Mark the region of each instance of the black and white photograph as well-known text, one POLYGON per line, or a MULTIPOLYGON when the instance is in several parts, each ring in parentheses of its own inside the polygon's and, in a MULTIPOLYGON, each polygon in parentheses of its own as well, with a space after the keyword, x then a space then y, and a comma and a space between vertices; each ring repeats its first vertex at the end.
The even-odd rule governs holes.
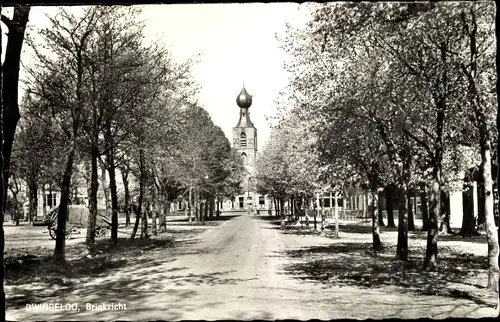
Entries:
POLYGON ((50 321, 321 320, 499 318, 500 309, 499 286, 500 107, 498 93, 497 7, 495 1, 447 1, 339 2, 67 3, 1 4, 0 245, 2 256, 1 321, 50 321))

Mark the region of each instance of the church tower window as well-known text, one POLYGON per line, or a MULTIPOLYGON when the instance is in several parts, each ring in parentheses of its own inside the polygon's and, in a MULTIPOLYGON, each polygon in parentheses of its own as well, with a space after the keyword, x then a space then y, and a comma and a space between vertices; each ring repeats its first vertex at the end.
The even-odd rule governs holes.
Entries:
POLYGON ((241 147, 246 147, 247 145, 246 135, 245 133, 241 133, 240 138, 240 143, 241 147))
POLYGON ((246 165, 247 161, 247 157, 246 153, 242 153, 241 156, 241 158, 243 165, 246 165))

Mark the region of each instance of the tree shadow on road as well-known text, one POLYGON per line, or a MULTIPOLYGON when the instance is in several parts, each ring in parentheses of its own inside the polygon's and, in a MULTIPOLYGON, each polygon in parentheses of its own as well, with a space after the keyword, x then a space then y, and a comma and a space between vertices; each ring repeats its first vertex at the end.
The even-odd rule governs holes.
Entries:
MULTIPOLYGON (((8 309, 23 309, 28 304, 65 302, 63 303, 76 303, 83 308, 86 303, 123 303, 127 305, 127 309, 134 312, 144 310, 146 315, 148 310, 159 312, 158 306, 164 304, 161 308, 162 315, 155 318, 179 319, 187 310, 195 311, 197 307, 203 307, 205 301, 198 303, 191 299, 199 294, 198 290, 200 286, 235 285, 249 279, 232 278, 228 276, 235 271, 221 271, 199 274, 186 272, 189 267, 160 267, 163 263, 176 261, 174 259, 162 261, 144 261, 129 263, 119 271, 110 272, 107 276, 97 281, 90 279, 79 281, 72 280, 65 284, 58 283, 52 284, 34 284, 15 286, 8 292, 15 294, 8 297, 7 303, 8 309)), ((55 312, 50 316, 51 320, 74 318, 70 312, 55 312)), ((106 319, 116 319, 117 315, 109 316, 109 311, 106 319)), ((92 319, 96 319, 97 315, 91 315, 92 319)), ((82 311, 82 315, 89 314, 82 311)))
MULTIPOLYGON (((485 231, 478 232, 470 236, 464 236, 460 234, 458 229, 454 229, 454 233, 448 234, 440 234, 437 240, 442 241, 469 242, 483 244, 487 244, 487 239, 485 231)), ((423 239, 427 238, 427 231, 416 230, 409 233, 409 239, 423 239)))
POLYGON ((118 240, 117 245, 111 244, 109 240, 100 240, 96 242, 96 255, 93 257, 85 257, 85 248, 83 244, 72 245, 66 248, 66 261, 63 263, 56 263, 51 253, 47 248, 43 250, 44 253, 35 255, 24 253, 29 250, 23 249, 21 254, 14 252, 7 256, 5 261, 6 273, 6 280, 8 285, 13 285, 26 283, 28 279, 32 282, 56 282, 66 278, 71 279, 85 277, 94 277, 107 274, 109 270, 113 270, 124 266, 137 259, 145 253, 150 253, 174 247, 174 242, 172 238, 158 238, 140 239, 132 240, 123 238, 118 240))
POLYGON ((304 281, 310 281, 332 286, 354 286, 364 288, 390 288, 399 292, 426 295, 439 295, 457 298, 466 298, 483 305, 492 304, 480 298, 485 294, 484 288, 479 286, 474 280, 480 276, 485 274, 488 267, 486 256, 477 256, 473 254, 463 253, 449 247, 440 247, 439 260, 439 266, 433 271, 424 270, 421 266, 421 260, 426 249, 419 247, 410 247, 411 256, 408 262, 402 262, 395 259, 395 245, 387 245, 383 251, 373 255, 371 242, 348 242, 344 243, 336 243, 326 246, 309 247, 285 251, 286 256, 294 260, 284 267, 284 272, 304 281))
MULTIPOLYGON (((309 228, 304 225, 285 225, 284 227, 280 227, 280 221, 272 222, 280 232, 284 234, 305 235, 318 235, 319 233, 320 223, 317 224, 317 230, 314 230, 314 223, 309 222, 309 228)), ((439 240, 442 241, 470 242, 482 244, 487 244, 486 236, 484 232, 481 232, 476 235, 470 236, 463 236, 458 233, 442 235, 444 234, 439 235, 439 240)), ((362 234, 371 235, 372 233, 371 223, 370 225, 358 223, 339 223, 339 233, 358 234, 362 234)), ((420 229, 416 229, 413 231, 409 231, 408 235, 409 239, 421 239, 425 240, 427 237, 427 232, 420 229)), ((324 236, 332 236, 335 229, 335 224, 329 223, 325 226, 324 236)), ((380 231, 382 234, 386 232, 397 232, 397 228, 384 227, 380 227, 380 231)))
MULTIPOLYGON (((119 238, 117 244, 111 244, 109 240, 96 240, 96 255, 92 257, 86 257, 85 244, 77 244, 66 247, 66 260, 63 264, 54 262, 52 252, 48 249, 26 249, 14 250, 5 258, 6 276, 6 287, 11 288, 7 296, 9 307, 22 307, 30 303, 40 303, 51 301, 51 297, 56 297, 72 293, 78 289, 76 286, 99 277, 105 277, 124 270, 150 270, 165 263, 176 261, 175 256, 182 254, 200 254, 203 250, 192 249, 187 247, 196 242, 192 240, 176 241, 168 234, 160 234, 147 239, 140 239, 132 240, 125 238, 119 238)), ((99 290, 106 291, 113 290, 114 286, 130 295, 135 291, 124 289, 124 285, 109 285, 103 284, 94 287, 90 292, 99 294, 99 290)), ((176 239, 180 237, 192 236, 191 231, 185 231, 176 235, 176 239)), ((122 284, 127 284, 130 280, 124 280, 122 284)), ((142 282, 148 278, 141 276, 142 282)))

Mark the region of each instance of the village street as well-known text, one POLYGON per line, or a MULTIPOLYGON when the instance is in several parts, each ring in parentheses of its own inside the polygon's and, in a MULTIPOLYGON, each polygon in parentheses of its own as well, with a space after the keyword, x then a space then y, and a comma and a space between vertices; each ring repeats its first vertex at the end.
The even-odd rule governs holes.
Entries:
MULTIPOLYGON (((295 260, 286 255, 286 251, 313 246, 328 246, 334 240, 319 236, 286 234, 270 217, 249 216, 245 214, 225 221, 220 225, 208 227, 194 239, 178 241, 175 246, 158 251, 153 259, 139 261, 131 265, 122 266, 96 277, 81 280, 67 288, 62 287, 47 289, 33 283, 22 286, 6 286, 7 300, 7 319, 24 320, 125 320, 233 319, 241 320, 252 319, 287 319, 378 318, 397 317, 401 318, 465 316, 491 316, 493 309, 468 299, 454 299, 438 296, 433 297, 391 293, 382 289, 327 285, 317 281, 304 280, 299 276, 291 277, 284 268, 295 260), (29 311, 19 305, 14 309, 9 307, 9 299, 16 298, 16 304, 24 296, 25 303, 38 304, 78 304, 78 311, 51 311, 39 312, 29 311), (126 310, 86 310, 86 303, 98 304, 105 303, 126 304, 126 310)), ((356 241, 355 237, 344 238, 343 242, 356 241)))

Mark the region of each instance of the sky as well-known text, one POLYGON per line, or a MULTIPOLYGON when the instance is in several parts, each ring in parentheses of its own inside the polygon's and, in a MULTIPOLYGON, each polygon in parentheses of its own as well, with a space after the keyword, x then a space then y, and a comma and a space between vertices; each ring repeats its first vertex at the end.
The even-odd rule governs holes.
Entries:
MULTIPOLYGON (((232 142, 232 127, 236 126, 239 115, 239 108, 236 104, 236 98, 244 84, 249 94, 253 96, 253 103, 249 110, 250 116, 258 131, 258 149, 262 149, 270 134, 270 128, 265 116, 274 114, 276 110, 275 103, 281 90, 287 86, 289 76, 282 66, 287 56, 279 47, 275 34, 282 35, 285 30, 285 23, 289 22, 296 26, 301 26, 306 20, 304 5, 295 3, 244 3, 240 4, 203 4, 151 5, 143 6, 141 19, 145 22, 145 41, 161 42, 171 50, 172 59, 181 62, 200 53, 199 61, 193 68, 193 77, 200 87, 198 101, 210 114, 215 124, 220 126, 228 138, 232 142)), ((46 15, 55 16, 58 7, 33 7, 30 16, 29 26, 34 30, 48 26, 46 15)), ((29 49, 23 48, 22 60, 26 63, 29 49)), ((5 48, 6 37, 2 37, 2 47, 5 48)), ((1 33, 5 33, 3 24, 1 33)), ((71 10, 79 10, 73 6, 71 10)))

